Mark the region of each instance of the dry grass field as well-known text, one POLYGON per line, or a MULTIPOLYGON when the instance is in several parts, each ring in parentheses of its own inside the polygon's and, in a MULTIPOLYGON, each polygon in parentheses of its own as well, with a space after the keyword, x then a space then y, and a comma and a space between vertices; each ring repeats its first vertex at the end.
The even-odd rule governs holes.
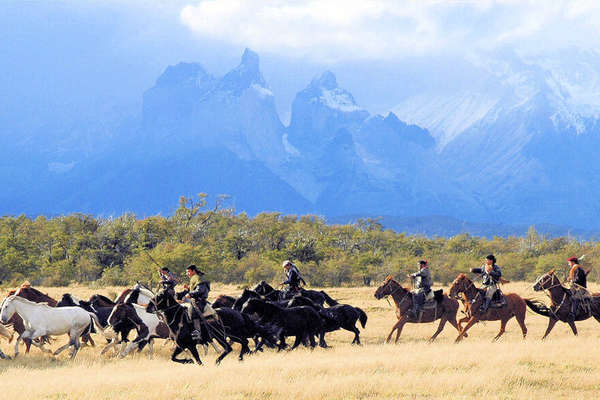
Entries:
MULTIPOLYGON (((498 322, 479 323, 470 330, 470 337, 457 345, 453 343, 457 332, 448 324, 436 343, 427 344, 426 340, 435 330, 435 324, 406 325, 398 344, 383 344, 384 340, 396 319, 393 307, 385 300, 375 300, 373 288, 327 288, 328 292, 340 301, 361 307, 369 316, 366 330, 362 330, 363 346, 351 346, 352 334, 344 330, 328 335, 328 342, 334 348, 275 353, 269 350, 249 357, 243 362, 237 361, 238 345, 234 345, 235 354, 228 356, 219 367, 213 365, 216 355, 212 349, 206 357, 201 353, 204 365, 179 365, 169 361, 170 347, 154 346, 157 351, 153 360, 149 360, 146 352, 121 359, 99 356, 100 348, 82 348, 74 362, 67 360, 67 351, 56 358, 42 353, 37 349, 14 360, 0 361, 0 391, 3 399, 320 399, 402 399, 598 399, 600 395, 600 326, 594 319, 578 324, 580 335, 574 338, 567 325, 559 323, 546 342, 539 341, 547 324, 547 318, 528 312, 526 320, 529 331, 528 340, 522 341, 519 326, 513 318, 508 324, 506 334, 495 344, 491 340, 500 327, 498 322)), ((86 299, 92 293, 113 294, 120 288, 91 289, 83 287, 65 288, 41 288, 55 298, 68 291, 86 299)), ((525 297, 543 298, 540 293, 534 293, 526 283, 512 283, 504 287, 505 292, 516 292, 525 297)), ((238 287, 214 285, 212 294, 239 294, 238 287)), ((0 348, 7 354, 13 354, 12 346, 1 338, 0 348)))

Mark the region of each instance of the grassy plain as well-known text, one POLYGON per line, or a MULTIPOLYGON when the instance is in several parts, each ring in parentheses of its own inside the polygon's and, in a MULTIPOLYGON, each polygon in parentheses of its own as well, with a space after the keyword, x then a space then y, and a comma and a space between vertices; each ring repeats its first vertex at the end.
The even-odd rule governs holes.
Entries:
MULTIPOLYGON (((66 352, 55 359, 33 348, 31 353, 10 361, 0 361, 0 392, 5 399, 276 399, 421 399, 598 399, 600 395, 600 327, 594 319, 578 324, 580 336, 575 338, 565 324, 558 324, 547 341, 540 341, 548 320, 529 311, 526 320, 529 331, 528 340, 522 341, 519 327, 514 319, 509 322, 506 334, 496 343, 490 341, 499 329, 499 322, 480 323, 470 330, 470 337, 457 345, 453 343, 457 332, 448 324, 435 343, 427 345, 426 340, 435 330, 435 324, 406 325, 398 344, 383 344, 384 340, 396 319, 393 307, 385 300, 377 300, 372 296, 376 287, 364 288, 326 288, 329 293, 342 302, 361 307, 368 314, 369 320, 361 335, 364 346, 351 346, 352 334, 343 330, 327 335, 328 342, 333 348, 276 353, 272 351, 250 356, 243 362, 236 361, 239 347, 218 367, 213 364, 216 356, 212 348, 207 356, 202 355, 204 366, 179 365, 169 361, 170 346, 155 345, 155 359, 149 360, 145 351, 122 360, 99 356, 100 348, 82 348, 74 362, 68 361, 66 352)), ((83 287, 64 288, 41 288, 57 299, 65 291, 86 298, 93 293, 114 294, 121 288, 90 289, 83 287)), ((505 292, 516 292, 525 297, 545 298, 524 283, 510 283, 503 288, 505 292)), ((212 293, 237 295, 240 291, 239 287, 214 285, 212 293)), ((0 347, 7 354, 13 354, 12 346, 2 339, 0 347)))

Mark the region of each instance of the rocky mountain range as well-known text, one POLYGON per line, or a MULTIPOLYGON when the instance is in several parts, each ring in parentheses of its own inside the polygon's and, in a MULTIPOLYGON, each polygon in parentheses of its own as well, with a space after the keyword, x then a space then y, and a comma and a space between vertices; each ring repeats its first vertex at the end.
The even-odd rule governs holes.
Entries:
POLYGON ((198 63, 181 63, 169 66, 143 95, 143 108, 139 118, 113 124, 98 121, 94 129, 52 132, 52 129, 17 140, 0 137, 4 141, 0 171, 5 186, 0 196, 4 213, 55 214, 77 211, 108 215, 131 211, 141 215, 173 212, 179 196, 205 192, 213 195, 228 194, 235 209, 253 214, 263 211, 280 211, 288 213, 315 213, 331 217, 350 215, 384 215, 399 218, 440 215, 476 222, 523 225, 545 223, 584 228, 600 228, 599 171, 596 161, 600 139, 600 78, 600 58, 595 54, 578 54, 580 74, 573 74, 562 64, 557 68, 552 58, 530 62, 519 60, 496 62, 476 60, 489 72, 490 80, 481 84, 481 90, 456 92, 430 91, 405 98, 386 115, 374 115, 358 104, 350 92, 340 87, 333 72, 326 71, 312 80, 293 100, 289 126, 283 125, 275 107, 274 94, 260 71, 259 56, 247 48, 238 66, 221 77, 212 76, 198 63))

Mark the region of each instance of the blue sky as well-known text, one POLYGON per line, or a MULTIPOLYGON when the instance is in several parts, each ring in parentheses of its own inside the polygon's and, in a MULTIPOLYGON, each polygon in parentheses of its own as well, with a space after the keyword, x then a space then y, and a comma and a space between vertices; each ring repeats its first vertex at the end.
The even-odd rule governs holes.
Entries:
POLYGON ((15 1, 3 1, 0 17, 0 88, 6 95, 0 101, 0 122, 6 122, 13 115, 31 115, 13 124, 40 124, 49 116, 66 119, 81 118, 95 119, 110 113, 134 114, 139 110, 142 94, 168 65, 183 61, 197 61, 218 76, 237 65, 244 47, 250 47, 260 54, 263 73, 274 91, 279 110, 285 121, 293 95, 305 86, 313 76, 328 68, 335 72, 341 85, 349 89, 360 104, 374 112, 384 112, 406 96, 433 86, 446 86, 450 90, 468 85, 479 78, 472 63, 485 62, 489 55, 507 51, 527 55, 561 51, 565 46, 596 50, 600 44, 600 1, 461 1, 315 0, 305 1, 185 0, 141 0, 15 1))

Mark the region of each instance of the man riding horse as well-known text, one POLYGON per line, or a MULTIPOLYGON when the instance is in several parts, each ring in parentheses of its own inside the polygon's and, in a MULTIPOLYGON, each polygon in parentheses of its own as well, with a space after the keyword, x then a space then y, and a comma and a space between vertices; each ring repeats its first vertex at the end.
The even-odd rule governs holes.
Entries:
POLYGON ((569 275, 567 281, 570 285, 569 289, 570 289, 572 300, 571 305, 571 309, 569 314, 569 318, 574 321, 576 318, 577 310, 580 303, 590 299, 590 295, 587 289, 587 275, 584 269, 579 264, 579 260, 575 257, 570 257, 568 260, 568 264, 570 268, 569 275))
POLYGON ((210 289, 210 283, 207 281, 201 281, 200 277, 205 274, 193 264, 187 267, 186 272, 190 280, 189 286, 184 286, 189 291, 185 298, 190 300, 191 306, 189 309, 189 316, 193 321, 195 330, 191 333, 193 337, 200 337, 201 333, 201 321, 208 317, 212 317, 215 313, 211 306, 209 305, 207 300, 210 289))
POLYGON ((413 306, 411 312, 414 318, 418 319, 427 296, 431 290, 432 280, 427 260, 421 260, 419 263, 419 272, 407 275, 414 280, 414 288, 412 292, 413 296, 413 306))
POLYGON ((286 280, 281 283, 281 285, 288 285, 288 288, 284 291, 283 296, 284 299, 289 299, 293 297, 297 293, 300 291, 300 283, 306 284, 301 276, 296 266, 289 260, 285 260, 282 265, 285 271, 286 276, 286 280))
POLYGON ((159 268, 159 275, 161 280, 161 284, 164 290, 169 291, 171 295, 175 295, 175 287, 178 283, 178 279, 175 274, 170 271, 168 267, 164 266, 164 267, 159 268))
POLYGON ((480 274, 482 281, 482 287, 485 291, 485 297, 479 311, 483 313, 487 311, 492 301, 494 295, 498 290, 498 283, 500 280, 502 274, 501 269, 496 263, 496 259, 494 255, 491 254, 486 257, 486 264, 485 264, 478 268, 471 268, 472 273, 480 274))

